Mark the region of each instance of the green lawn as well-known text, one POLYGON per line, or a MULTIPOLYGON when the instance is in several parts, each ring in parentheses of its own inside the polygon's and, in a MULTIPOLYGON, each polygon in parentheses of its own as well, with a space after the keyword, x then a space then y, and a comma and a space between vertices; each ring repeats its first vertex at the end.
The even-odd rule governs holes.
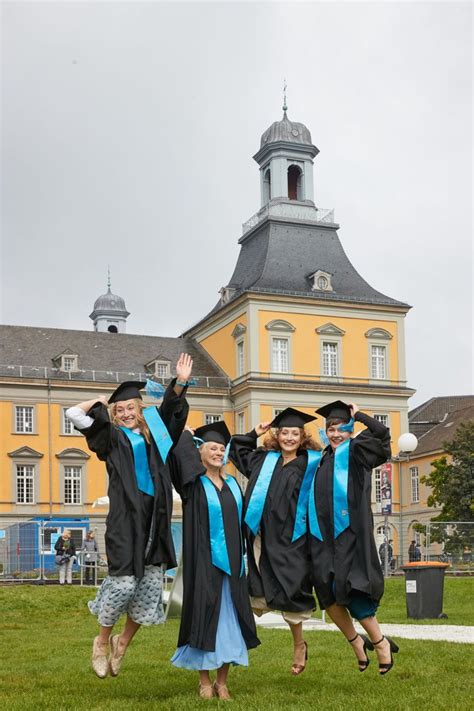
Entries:
MULTIPOLYGON (((176 643, 178 621, 174 620, 163 626, 141 630, 129 651, 119 678, 96 679, 89 666, 91 642, 97 625, 85 606, 91 594, 91 589, 26 586, 0 587, 0 695, 2 707, 10 710, 45 709, 111 710, 118 709, 202 709, 207 703, 197 699, 197 674, 173 668, 168 662, 176 643)), ((338 633, 306 633, 310 656, 307 670, 300 678, 292 678, 289 673, 292 646, 289 632, 261 629, 259 633, 263 645, 251 653, 250 669, 237 668, 231 671, 229 685, 234 698, 232 708, 250 711, 264 709, 323 709, 347 711, 390 709, 414 711, 422 707, 435 710, 471 708, 473 693, 472 647, 467 645, 422 641, 400 640, 401 651, 395 660, 395 667, 384 679, 377 676, 375 660, 363 675, 358 672, 349 646, 338 633)), ((474 579, 447 579, 445 611, 450 615, 448 622, 466 624, 473 621, 472 594, 474 579)), ((389 580, 380 618, 386 622, 405 622, 402 580, 389 580)), ((214 708, 218 702, 210 702, 214 708)))

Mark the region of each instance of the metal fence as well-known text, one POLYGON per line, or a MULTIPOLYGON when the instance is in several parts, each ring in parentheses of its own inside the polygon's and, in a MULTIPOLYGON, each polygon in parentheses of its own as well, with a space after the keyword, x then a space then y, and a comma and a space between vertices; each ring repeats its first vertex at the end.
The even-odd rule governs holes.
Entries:
POLYGON ((54 545, 64 529, 71 530, 77 553, 75 557, 72 572, 74 583, 83 584, 88 579, 93 583, 100 582, 107 574, 107 565, 99 556, 90 562, 80 550, 88 528, 85 524, 72 529, 70 525, 59 526, 56 522, 30 520, 0 526, 0 583, 44 583, 57 581, 59 576, 59 568, 56 562, 54 545))
POLYGON ((379 555, 384 572, 388 575, 400 574, 403 565, 409 562, 444 562, 448 564, 447 573, 462 574, 474 574, 474 522, 429 522, 411 524, 411 538, 415 543, 413 547, 410 540, 410 546, 403 556, 389 548, 389 558, 385 567, 385 543, 379 547, 379 555))

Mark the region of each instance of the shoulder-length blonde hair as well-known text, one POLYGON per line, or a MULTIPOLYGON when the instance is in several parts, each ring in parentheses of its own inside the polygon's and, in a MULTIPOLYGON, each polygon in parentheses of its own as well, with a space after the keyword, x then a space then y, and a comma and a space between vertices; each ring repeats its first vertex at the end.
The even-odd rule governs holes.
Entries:
MULTIPOLYGON (((150 435, 150 431, 146 422, 143 416, 142 412, 145 407, 144 402, 140 399, 136 398, 133 399, 137 413, 137 426, 144 437, 147 443, 149 444, 151 439, 150 435)), ((116 414, 116 409, 117 403, 112 403, 109 407, 109 412, 112 423, 118 428, 120 425, 118 418, 116 414)))
MULTIPOLYGON (((322 448, 312 437, 310 433, 303 428, 298 428, 302 434, 302 440, 297 451, 312 450, 320 451, 322 448)), ((281 448, 278 442, 277 435, 281 428, 277 428, 269 430, 263 442, 263 446, 266 450, 273 451, 280 451, 281 448)))

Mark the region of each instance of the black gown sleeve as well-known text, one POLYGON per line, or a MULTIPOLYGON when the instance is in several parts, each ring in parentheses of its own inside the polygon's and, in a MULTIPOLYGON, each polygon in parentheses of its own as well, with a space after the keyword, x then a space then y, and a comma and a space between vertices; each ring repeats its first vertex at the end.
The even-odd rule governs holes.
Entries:
POLYGON ((174 388, 176 381, 175 377, 167 387, 161 405, 159 406, 158 411, 175 445, 178 442, 186 422, 189 410, 189 406, 185 396, 187 388, 184 388, 180 396, 175 393, 174 388))
POLYGON ((81 430, 80 431, 86 438, 89 449, 95 453, 100 460, 106 461, 112 447, 116 444, 118 436, 117 428, 110 422, 107 406, 100 402, 96 402, 86 414, 95 420, 89 427, 81 430))
POLYGON ((383 464, 391 457, 390 434, 390 430, 377 420, 362 412, 358 411, 355 416, 355 420, 365 425, 367 429, 361 432, 353 441, 353 455, 364 468, 368 469, 372 469, 383 464))
POLYGON ((198 477, 205 473, 205 468, 201 461, 198 448, 196 446, 190 431, 185 431, 182 434, 169 459, 172 481, 174 487, 183 499, 188 498, 190 485, 194 484, 198 477))
POLYGON ((266 451, 262 449, 257 449, 257 432, 253 430, 245 435, 234 435, 231 440, 231 444, 229 454, 229 459, 235 466, 239 472, 247 478, 251 476, 257 462, 262 458, 266 451))

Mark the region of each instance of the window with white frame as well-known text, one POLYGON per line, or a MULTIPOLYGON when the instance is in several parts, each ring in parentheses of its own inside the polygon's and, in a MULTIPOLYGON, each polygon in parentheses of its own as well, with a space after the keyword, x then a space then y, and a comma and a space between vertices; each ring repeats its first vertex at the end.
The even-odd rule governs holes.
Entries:
POLYGON ((241 412, 237 414, 237 434, 245 434, 245 412, 241 412))
POLYGON ((53 536, 59 532, 59 529, 56 527, 45 527, 41 529, 42 531, 42 548, 43 552, 51 552, 52 546, 52 542, 53 536))
POLYGON ((81 490, 82 468, 81 466, 68 466, 70 465, 64 467, 64 504, 74 504, 76 505, 81 504, 81 490))
POLYGON ((411 494, 411 503, 419 503, 419 472, 417 466, 412 466, 414 467, 410 467, 411 494))
POLYGON ((155 376, 161 378, 165 378, 169 377, 170 373, 170 364, 167 362, 156 361, 155 364, 155 376))
POLYGON ((244 346, 244 342, 245 341, 241 340, 236 343, 237 355, 237 378, 243 375, 245 368, 245 359, 244 346))
POLYGON ((289 373, 289 361, 288 356, 289 346, 289 342, 287 338, 272 337, 272 371, 278 373, 289 373))
POLYGON ((31 406, 16 406, 15 411, 15 429, 16 433, 33 433, 34 419, 34 408, 31 406))
POLYGON ((386 427, 388 427, 388 415, 375 413, 373 416, 375 420, 380 422, 386 427))
POLYGON ((209 414, 205 414, 205 424, 207 425, 212 424, 216 422, 218 422, 222 420, 222 415, 209 414))
POLYGON ((338 376, 338 347, 337 343, 323 342, 322 348, 323 358, 323 365, 322 370, 324 376, 338 376))
POLYGON ((374 481, 375 487, 374 485, 375 493, 375 502, 377 503, 381 503, 382 499, 381 494, 381 470, 382 469, 378 468, 374 470, 374 481))
POLYGON ((77 370, 77 356, 73 355, 63 355, 61 358, 61 370, 68 372, 77 370))
POLYGON ((75 434, 74 430, 74 426, 71 420, 66 416, 66 412, 68 408, 62 408, 63 428, 62 430, 64 435, 71 435, 75 434))
POLYGON ((372 379, 386 379, 386 347, 378 345, 371 345, 371 375, 372 379))
POLYGON ((34 504, 34 489, 35 465, 21 465, 16 465, 16 481, 17 503, 20 504, 34 504))

